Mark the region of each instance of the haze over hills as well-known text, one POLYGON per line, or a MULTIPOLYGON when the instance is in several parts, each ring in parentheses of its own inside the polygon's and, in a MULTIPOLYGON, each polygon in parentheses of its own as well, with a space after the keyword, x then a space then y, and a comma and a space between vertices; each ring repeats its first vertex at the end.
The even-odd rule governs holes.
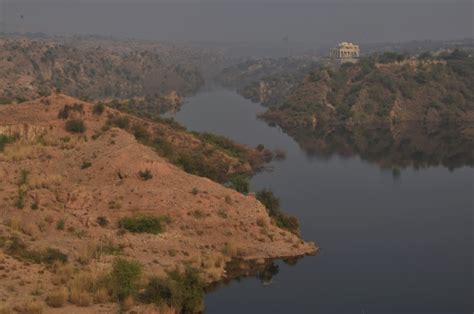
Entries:
POLYGON ((282 39, 287 36, 290 44, 302 42, 333 45, 338 42, 349 39, 358 43, 381 42, 399 42, 424 39, 455 39, 472 37, 472 2, 467 0, 448 1, 444 0, 414 0, 410 1, 382 0, 378 1, 350 0, 327 1, 323 0, 296 1, 282 0, 165 1, 159 0, 134 1, 108 0, 91 1, 87 0, 18 0, 12 1, 8 0, 4 3, 6 32, 43 32, 49 34, 92 34, 181 42, 246 42, 255 43, 262 42, 283 44, 282 39))
POLYGON ((120 0, 0 0, 0 281, 0 314, 83 313, 187 314, 208 313, 350 313, 367 309, 382 313, 402 309, 430 313, 469 308, 469 247, 471 208, 469 189, 474 157, 474 46, 472 22, 472 1, 424 0, 405 1, 323 0, 124 1, 120 0), (329 249, 272 282, 282 264, 295 265, 298 258, 319 252, 318 241, 329 249), (337 47, 357 47, 357 54, 335 56, 333 46, 346 41, 337 47), (208 291, 237 279, 240 283, 213 295, 208 291), (239 280, 249 276, 256 276, 266 288, 260 291, 255 280, 239 280), (221 306, 205 308, 209 304, 217 297, 221 306))
POLYGON ((190 95, 203 85, 204 81, 197 67, 182 54, 180 58, 176 53, 169 53, 180 49, 158 44, 121 42, 110 40, 87 39, 41 38, 40 39, 10 36, 6 36, 0 40, 2 62, 0 63, 2 103, 32 99, 48 94, 52 91, 59 90, 69 95, 85 99, 103 100, 118 99, 122 100, 133 99, 167 109, 179 106, 182 97, 190 95))
POLYGON ((472 92, 474 85, 473 59, 467 50, 452 50, 435 57, 432 52, 426 52, 415 57, 390 52, 362 58, 358 64, 345 64, 339 67, 328 66, 323 63, 310 65, 304 62, 281 59, 269 62, 265 60, 247 61, 226 69, 217 77, 223 84, 234 87, 244 96, 272 108, 262 116, 269 121, 275 122, 286 128, 302 126, 313 126, 330 124, 389 123, 404 121, 438 122, 443 121, 472 121, 474 109, 474 96, 472 92), (277 64, 284 64, 292 70, 281 69, 277 64))

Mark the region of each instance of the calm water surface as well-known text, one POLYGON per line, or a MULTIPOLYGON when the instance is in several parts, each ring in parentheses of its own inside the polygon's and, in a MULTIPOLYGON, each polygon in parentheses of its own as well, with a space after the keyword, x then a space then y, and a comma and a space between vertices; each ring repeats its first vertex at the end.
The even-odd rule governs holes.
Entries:
POLYGON ((321 158, 308 155, 295 141, 277 128, 271 127, 256 118, 256 114, 266 109, 246 100, 233 92, 224 90, 204 91, 189 99, 174 118, 189 129, 199 131, 208 131, 227 136, 239 142, 254 146, 261 143, 270 148, 284 149, 287 153, 286 160, 272 163, 273 170, 259 174, 251 180, 252 191, 270 187, 280 198, 284 210, 295 215, 300 219, 303 238, 317 243, 323 249, 316 256, 303 258, 293 267, 279 261, 279 272, 269 285, 264 285, 256 278, 247 278, 240 281, 234 281, 224 288, 208 294, 206 298, 206 313, 438 313, 473 313, 473 167, 465 166, 451 171, 441 166, 416 170, 412 168, 403 169, 395 177, 391 170, 383 170, 379 165, 362 160, 359 156, 321 158))

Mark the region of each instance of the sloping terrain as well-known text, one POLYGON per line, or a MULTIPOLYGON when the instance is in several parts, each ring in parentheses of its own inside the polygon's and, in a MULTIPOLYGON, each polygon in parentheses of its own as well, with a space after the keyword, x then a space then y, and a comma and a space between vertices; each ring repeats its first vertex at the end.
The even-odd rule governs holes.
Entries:
MULTIPOLYGON (((262 204, 252 195, 246 196, 208 179, 189 174, 171 164, 154 150, 138 141, 143 137, 131 135, 127 127, 117 128, 111 121, 128 119, 130 125, 140 124, 146 128, 140 132, 155 130, 177 146, 170 147, 209 145, 201 143, 198 137, 181 130, 175 130, 166 124, 133 117, 108 108, 101 108, 58 93, 26 103, 0 106, 0 137, 5 144, 0 154, 0 311, 8 312, 96 313, 132 309, 138 312, 155 313, 159 308, 140 305, 139 302, 159 304, 162 311, 184 310, 191 302, 187 298, 171 301, 164 296, 156 297, 153 283, 158 282, 163 289, 178 289, 180 282, 187 292, 197 281, 181 281, 179 275, 166 273, 177 269, 179 274, 194 270, 205 285, 225 278, 225 263, 233 258, 262 260, 266 258, 302 255, 314 252, 316 248, 292 233, 277 227, 262 204), (163 278, 163 282, 150 280, 151 275, 163 278), (132 282, 134 270, 140 275, 132 282)), ((236 158, 214 148, 227 163, 237 162, 236 158)))
POLYGON ((428 54, 413 58, 406 59, 404 56, 391 53, 363 59, 357 64, 346 64, 339 68, 322 68, 311 73, 282 100, 279 107, 272 108, 262 116, 267 120, 279 124, 285 128, 294 127, 337 124, 392 123, 407 121, 419 121, 423 123, 437 123, 463 121, 472 121, 474 117, 474 62, 472 57, 460 51, 456 51, 451 54, 435 58, 428 54))
POLYGON ((6 37, 0 39, 0 89, 1 103, 18 102, 36 98, 57 90, 82 99, 135 99, 166 108, 176 106, 181 97, 192 94, 205 82, 195 66, 184 60, 168 58, 163 49, 145 46, 132 42, 90 41, 86 44, 79 45, 68 41, 51 38, 32 39, 25 37, 6 37))

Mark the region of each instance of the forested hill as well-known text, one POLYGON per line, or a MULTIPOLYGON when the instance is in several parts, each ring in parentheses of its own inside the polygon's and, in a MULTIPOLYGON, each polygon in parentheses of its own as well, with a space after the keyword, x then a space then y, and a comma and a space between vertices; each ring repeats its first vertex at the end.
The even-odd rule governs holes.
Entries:
POLYGON ((68 41, 54 38, 2 37, 0 41, 0 103, 20 102, 46 95, 57 90, 69 95, 83 99, 120 99, 145 98, 149 101, 163 102, 167 96, 171 102, 176 102, 176 98, 192 94, 205 82, 197 68, 185 60, 171 60, 165 56, 170 54, 169 47, 164 48, 159 45, 145 45, 135 42, 89 39, 82 39, 81 45, 75 45, 72 39, 68 41))
POLYGON ((456 50, 448 54, 434 56, 429 53, 425 53, 417 57, 407 57, 394 53, 387 53, 364 58, 357 64, 345 64, 339 68, 323 67, 313 71, 291 89, 278 105, 268 110, 263 116, 267 120, 285 127, 328 124, 332 123, 343 124, 400 122, 400 121, 445 122, 474 121, 474 58, 466 52, 456 50))

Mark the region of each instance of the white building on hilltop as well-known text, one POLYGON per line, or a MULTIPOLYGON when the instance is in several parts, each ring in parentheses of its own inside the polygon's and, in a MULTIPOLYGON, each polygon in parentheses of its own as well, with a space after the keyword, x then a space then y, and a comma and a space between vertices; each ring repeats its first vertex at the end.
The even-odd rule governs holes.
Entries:
POLYGON ((354 63, 357 62, 360 55, 360 49, 358 45, 351 43, 347 42, 343 42, 339 44, 336 47, 331 50, 330 55, 331 59, 332 59, 339 62, 340 63, 345 63, 350 62, 354 63))

